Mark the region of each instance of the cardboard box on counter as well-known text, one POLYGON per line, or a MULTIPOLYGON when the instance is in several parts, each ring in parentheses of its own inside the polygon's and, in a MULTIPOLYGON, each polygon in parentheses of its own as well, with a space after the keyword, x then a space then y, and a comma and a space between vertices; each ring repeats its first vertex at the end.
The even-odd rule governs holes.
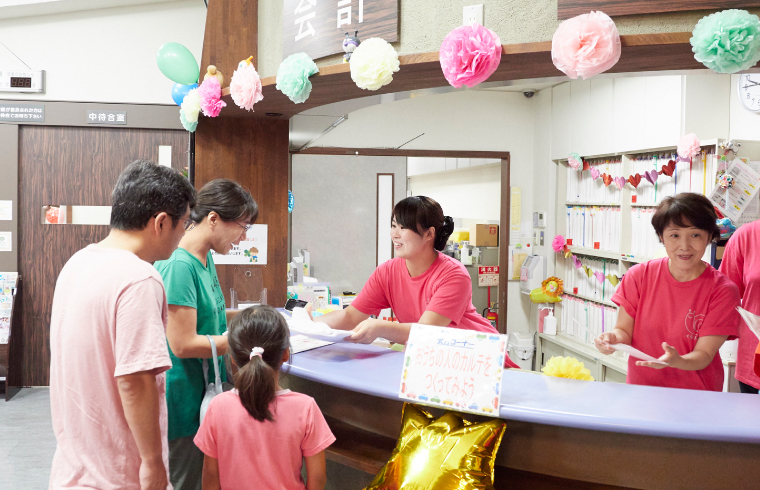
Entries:
POLYGON ((498 247, 499 225, 491 224, 478 224, 470 228, 470 245, 477 247, 498 247))

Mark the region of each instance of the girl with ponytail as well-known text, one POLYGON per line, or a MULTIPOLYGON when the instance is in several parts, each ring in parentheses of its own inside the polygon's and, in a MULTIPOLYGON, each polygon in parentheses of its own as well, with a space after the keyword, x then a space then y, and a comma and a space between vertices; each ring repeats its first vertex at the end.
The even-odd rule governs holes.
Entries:
POLYGON ((335 439, 314 400, 308 396, 282 389, 279 384, 280 369, 290 356, 289 330, 282 315, 270 306, 260 306, 244 310, 232 320, 229 327, 228 342, 232 362, 238 368, 235 377, 235 390, 215 396, 193 441, 204 454, 203 475, 203 489, 265 489, 323 490, 326 482, 326 467, 324 451, 335 439), (305 461, 307 481, 301 479, 302 461, 305 461))
MULTIPOLYGON (((351 330, 349 340, 359 343, 372 343, 378 336, 397 343, 406 343, 411 327, 415 323, 497 333, 490 323, 476 311, 472 303, 472 282, 466 268, 458 261, 441 253, 454 229, 453 218, 445 216, 440 205, 430 197, 414 196, 405 199, 396 204, 392 215, 391 232, 395 258, 379 265, 354 301, 347 308, 321 316, 319 320, 336 329, 351 330), (375 318, 386 308, 391 308, 398 322, 390 322, 375 318)), ((519 367, 507 357, 505 367, 519 367)))

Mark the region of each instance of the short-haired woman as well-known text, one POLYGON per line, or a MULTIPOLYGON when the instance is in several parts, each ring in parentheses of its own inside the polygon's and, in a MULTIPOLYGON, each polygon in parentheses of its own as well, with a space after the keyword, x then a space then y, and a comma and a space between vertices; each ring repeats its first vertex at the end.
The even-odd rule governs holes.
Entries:
POLYGON ((662 200, 652 220, 652 224, 667 253, 667 258, 653 260, 631 267, 612 298, 613 302, 620 306, 616 325, 613 331, 604 333, 595 339, 596 348, 604 354, 614 353, 611 344, 627 344, 645 353, 659 358, 662 363, 639 361, 630 356, 628 363, 627 383, 632 384, 715 391, 722 391, 724 371, 718 350, 725 341, 738 336, 739 316, 735 308, 739 305, 738 287, 702 259, 708 244, 720 236, 712 203, 702 195, 691 193, 682 193, 662 200))
MULTIPOLYGON (((227 337, 221 335, 227 330, 225 300, 217 276, 211 251, 224 255, 243 239, 247 230, 258 216, 258 206, 247 190, 232 180, 218 179, 206 184, 199 192, 191 216, 194 225, 186 232, 177 249, 168 260, 154 263, 156 268, 163 278, 169 309, 167 336, 173 366, 167 373, 167 395, 170 480, 176 490, 200 490, 204 454, 195 446, 193 439, 199 428, 199 410, 205 391, 202 361, 213 357, 207 334, 214 338, 218 355, 224 355, 228 349, 227 337)), ((209 370, 213 377, 213 369, 211 364, 209 370)))
MULTIPOLYGON (((345 309, 324 315, 318 319, 335 329, 352 330, 351 340, 358 343, 370 343, 380 337, 399 343, 406 343, 413 323, 497 333, 488 320, 478 314, 472 303, 472 283, 469 274, 461 263, 441 253, 454 229, 453 218, 444 215, 441 206, 433 199, 422 195, 401 200, 394 208, 391 225, 391 235, 396 257, 378 266, 352 304, 345 309), (386 308, 391 308, 400 323, 369 318, 386 308)), ((507 357, 505 365, 509 367, 519 367, 507 357)))

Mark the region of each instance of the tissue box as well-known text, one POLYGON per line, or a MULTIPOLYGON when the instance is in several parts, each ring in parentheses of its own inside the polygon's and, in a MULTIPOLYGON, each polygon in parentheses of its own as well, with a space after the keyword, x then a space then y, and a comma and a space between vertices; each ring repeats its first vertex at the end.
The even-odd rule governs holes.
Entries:
POLYGON ((470 245, 477 247, 498 247, 499 225, 489 224, 478 224, 470 229, 470 245))

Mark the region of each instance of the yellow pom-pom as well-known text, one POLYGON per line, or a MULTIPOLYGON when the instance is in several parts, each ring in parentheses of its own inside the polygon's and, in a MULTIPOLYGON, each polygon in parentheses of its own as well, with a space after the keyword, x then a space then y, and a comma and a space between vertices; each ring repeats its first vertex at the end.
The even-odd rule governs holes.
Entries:
POLYGON ((541 371, 546 375, 556 377, 582 380, 591 381, 595 381, 589 370, 585 367, 583 363, 572 357, 552 357, 541 371))

